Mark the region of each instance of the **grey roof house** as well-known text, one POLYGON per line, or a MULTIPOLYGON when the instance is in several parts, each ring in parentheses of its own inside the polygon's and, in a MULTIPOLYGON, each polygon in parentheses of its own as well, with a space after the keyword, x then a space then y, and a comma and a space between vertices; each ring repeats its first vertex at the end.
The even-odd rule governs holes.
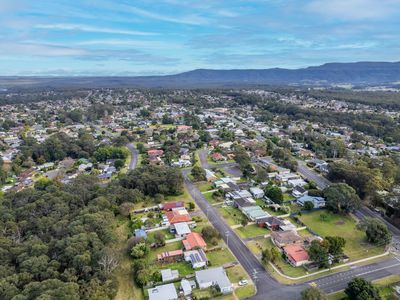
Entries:
POLYGON ((214 286, 218 287, 222 294, 232 293, 233 289, 232 285, 226 274, 225 270, 221 267, 216 267, 195 272, 195 277, 200 289, 208 288, 214 286))

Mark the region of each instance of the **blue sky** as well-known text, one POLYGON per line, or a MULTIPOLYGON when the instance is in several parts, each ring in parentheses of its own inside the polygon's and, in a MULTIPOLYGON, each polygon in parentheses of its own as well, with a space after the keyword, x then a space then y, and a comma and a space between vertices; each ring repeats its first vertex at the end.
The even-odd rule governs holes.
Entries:
POLYGON ((278 67, 295 68, 332 62, 371 61, 400 61, 400 0, 231 0, 227 1, 207 0, 190 1, 184 0, 0 0, 0 75, 138 75, 169 74, 199 68, 227 69, 238 68, 263 68, 278 67))

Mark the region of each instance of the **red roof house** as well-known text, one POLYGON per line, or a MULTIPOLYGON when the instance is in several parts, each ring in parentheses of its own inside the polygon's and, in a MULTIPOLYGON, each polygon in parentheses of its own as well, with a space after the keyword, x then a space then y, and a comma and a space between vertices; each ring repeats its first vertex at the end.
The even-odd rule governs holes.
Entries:
POLYGON ((189 222, 192 220, 190 216, 187 212, 185 213, 181 213, 183 212, 179 210, 175 210, 173 211, 169 211, 165 214, 168 219, 168 220, 171 225, 176 223, 185 222, 189 222))
POLYGON ((168 252, 164 252, 162 253, 157 255, 157 260, 160 261, 173 261, 180 260, 183 256, 183 252, 180 248, 179 250, 170 251, 168 252))
POLYGON ((163 155, 164 153, 164 151, 162 150, 152 149, 154 150, 148 150, 147 153, 149 157, 159 157, 163 155))
POLYGON ((283 250, 288 260, 291 265, 296 267, 300 266, 309 262, 309 256, 307 252, 301 245, 296 244, 292 244, 284 247, 283 250))
POLYGON ((169 211, 175 208, 179 208, 184 207, 184 202, 182 201, 174 201, 176 202, 172 202, 164 203, 163 206, 163 210, 168 211, 169 211))
POLYGON ((185 240, 183 240, 183 244, 186 250, 189 250, 197 248, 206 248, 207 244, 206 243, 200 234, 195 232, 193 232, 187 235, 185 240))
POLYGON ((218 161, 225 160, 225 157, 220 153, 216 152, 216 153, 211 154, 211 157, 213 161, 218 161))

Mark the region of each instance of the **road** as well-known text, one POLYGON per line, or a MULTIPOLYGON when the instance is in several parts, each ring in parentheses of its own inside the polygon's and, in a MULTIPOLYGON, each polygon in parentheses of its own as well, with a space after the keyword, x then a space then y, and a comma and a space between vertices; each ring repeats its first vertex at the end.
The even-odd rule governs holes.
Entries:
POLYGON ((329 180, 324 177, 308 167, 305 162, 301 160, 297 160, 298 164, 297 172, 299 173, 310 181, 314 181, 318 188, 322 190, 329 186, 331 183, 329 180))
POLYGON ((209 204, 205 197, 189 179, 187 175, 191 170, 182 170, 184 177, 185 184, 189 193, 195 201, 198 206, 208 218, 212 225, 216 228, 223 238, 227 245, 246 271, 252 278, 257 288, 257 294, 251 298, 255 300, 268 299, 292 300, 301 299, 301 291, 308 287, 309 283, 313 282, 326 292, 332 292, 342 290, 350 279, 359 276, 361 276, 369 280, 375 280, 393 274, 400 274, 400 258, 390 258, 386 260, 361 267, 352 267, 350 270, 333 274, 319 279, 301 284, 293 285, 285 285, 278 282, 265 270, 263 266, 231 228, 225 222, 215 207, 209 204))
POLYGON ((138 152, 134 145, 131 143, 127 145, 128 148, 131 153, 131 159, 130 163, 128 167, 128 170, 132 170, 136 168, 137 164, 138 154, 138 152))

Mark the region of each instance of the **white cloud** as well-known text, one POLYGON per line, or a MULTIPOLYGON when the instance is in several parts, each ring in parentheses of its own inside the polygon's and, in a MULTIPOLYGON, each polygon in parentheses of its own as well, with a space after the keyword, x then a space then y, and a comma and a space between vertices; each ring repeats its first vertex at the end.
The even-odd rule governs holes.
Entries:
POLYGON ((35 26, 35 28, 40 29, 60 30, 73 31, 93 32, 102 33, 118 34, 127 35, 131 35, 148 36, 157 35, 157 33, 139 31, 131 30, 104 28, 91 26, 80 24, 66 24, 60 23, 62 24, 40 24, 35 26))
POLYGON ((84 46, 101 45, 112 46, 126 46, 146 48, 164 49, 169 48, 167 49, 176 48, 180 48, 183 46, 177 44, 171 43, 167 43, 160 41, 133 40, 110 39, 101 39, 97 40, 89 40, 81 41, 77 43, 76 44, 84 46))
POLYGON ((209 20, 200 16, 196 15, 190 15, 173 17, 153 12, 139 8, 127 5, 123 5, 123 6, 126 10, 135 14, 143 17, 155 19, 160 21, 164 21, 174 23, 184 24, 189 25, 203 25, 209 23, 209 20))
POLYGON ((386 17, 391 15, 400 9, 399 1, 395 0, 382 0, 380 1, 374 0, 314 0, 305 6, 307 10, 324 16, 330 18, 335 18, 349 20, 378 19, 386 17))

